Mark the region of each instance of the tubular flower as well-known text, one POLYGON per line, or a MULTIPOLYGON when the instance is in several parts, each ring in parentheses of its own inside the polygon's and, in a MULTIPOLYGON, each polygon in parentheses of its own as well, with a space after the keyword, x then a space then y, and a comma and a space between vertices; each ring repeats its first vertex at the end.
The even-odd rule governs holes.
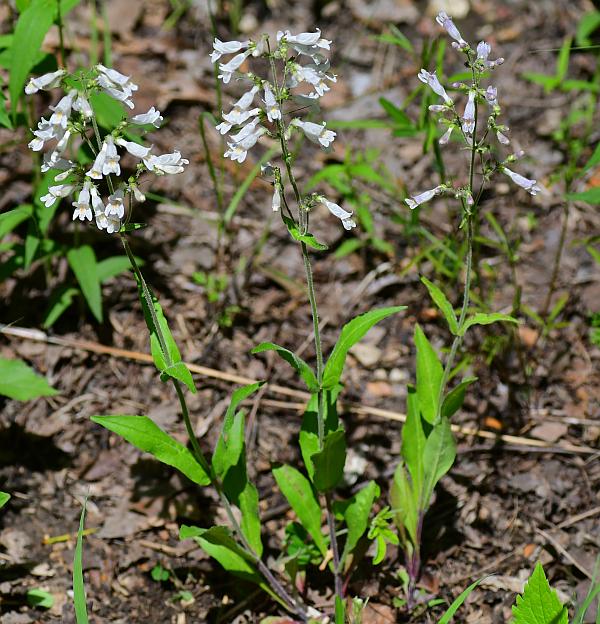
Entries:
POLYGON ((151 147, 146 147, 135 142, 128 141, 120 137, 115 141, 117 145, 125 148, 125 150, 133 156, 140 159, 147 157, 151 150, 151 147))
POLYGON ((462 37, 459 31, 456 27, 452 19, 443 11, 441 11, 436 18, 437 23, 445 29, 450 37, 454 39, 457 43, 457 47, 460 49, 468 48, 468 44, 462 37))
POLYGON ((223 64, 219 64, 219 70, 221 73, 217 76, 222 79, 223 83, 228 84, 234 72, 243 64, 246 59, 251 53, 248 49, 248 51, 240 53, 235 56, 227 63, 223 64))
POLYGON ((350 230, 356 226, 355 222, 352 218, 352 212, 349 212, 340 207, 339 205, 327 199, 323 196, 318 195, 316 198, 320 203, 324 204, 331 214, 335 216, 341 220, 343 226, 345 230, 350 230))
POLYGON ((421 69, 418 75, 419 80, 424 83, 428 85, 438 96, 442 97, 447 105, 452 105, 453 103, 452 99, 448 95, 444 88, 440 83, 439 80, 435 74, 429 73, 426 69, 421 69))
POLYGON ((103 175, 108 175, 112 173, 119 177, 121 172, 120 163, 119 165, 120 158, 115 145, 112 135, 107 135, 104 142, 102 149, 105 153, 105 157, 102 168, 103 175))
MULTIPOLYGON (((246 158, 248 150, 253 147, 261 136, 267 132, 266 128, 261 126, 249 134, 245 134, 238 142, 234 141, 228 143, 228 149, 225 153, 224 156, 240 163, 244 162, 246 158)), ((243 130, 238 134, 241 135, 243 130)))
POLYGON ((450 139, 452 133, 454 129, 453 125, 448 127, 448 128, 439 140, 439 144, 444 145, 448 143, 450 139))
POLYGON ((45 74, 36 78, 30 78, 30 79, 25 88, 25 94, 30 95, 42 90, 49 90, 58 87, 67 72, 63 69, 56 70, 58 71, 45 74))
POLYGON ((147 113, 141 114, 136 115, 131 118, 131 123, 142 125, 151 124, 158 129, 161 125, 163 120, 161 113, 152 106, 147 113))
POLYGON ((92 221, 92 211, 90 203, 90 197, 91 179, 85 182, 79 194, 77 201, 71 203, 75 208, 72 219, 74 220, 77 218, 82 221, 87 220, 92 221))
POLYGON ((279 106, 277 102, 274 94, 269 83, 265 82, 263 87, 264 91, 264 102, 266 106, 266 112, 268 120, 272 122, 276 120, 281 119, 281 112, 279 106))
POLYGON ((214 63, 220 59, 222 55, 231 54, 245 50, 248 46, 250 42, 248 41, 240 42, 242 41, 236 41, 224 42, 215 37, 213 44, 213 51, 210 56, 211 62, 214 63))
POLYGON ((109 217, 111 216, 115 218, 122 219, 124 215, 125 210, 124 205, 124 193, 122 189, 117 189, 113 194, 109 196, 108 201, 105 212, 106 216, 109 217))
POLYGON ((528 179, 504 166, 503 165, 502 171, 516 184, 534 196, 541 191, 541 187, 537 186, 537 181, 534 179, 528 179))
POLYGON ((181 157, 181 153, 177 150, 172 153, 165 154, 157 156, 151 154, 142 160, 149 170, 154 172, 156 175, 177 174, 184 171, 184 165, 190 164, 188 160, 181 157))
POLYGON ((474 90, 470 90, 462 119, 462 128, 465 134, 470 135, 474 132, 475 126, 475 98, 476 94, 474 90))
POLYGON ((62 184, 48 187, 48 193, 40 198, 46 207, 51 207, 55 203, 58 198, 62 198, 68 196, 73 190, 75 186, 71 184, 62 184))
POLYGON ((411 210, 416 208, 418 206, 431 200, 435 196, 440 194, 444 189, 444 185, 439 185, 434 188, 419 194, 411 198, 407 198, 404 200, 411 210))
POLYGON ((313 142, 321 144, 326 149, 334 140, 336 136, 336 132, 326 129, 326 123, 318 124, 311 122, 304 122, 298 119, 293 119, 290 123, 291 126, 295 126, 301 129, 307 138, 313 142))

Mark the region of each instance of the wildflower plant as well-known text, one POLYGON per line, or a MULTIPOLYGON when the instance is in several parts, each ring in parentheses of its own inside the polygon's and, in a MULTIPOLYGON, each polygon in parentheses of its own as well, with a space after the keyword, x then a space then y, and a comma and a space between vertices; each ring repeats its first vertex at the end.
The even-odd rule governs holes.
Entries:
POLYGON ((406 199, 407 205, 412 211, 439 196, 451 196, 459 201, 461 215, 459 229, 464 232, 466 248, 462 305, 458 314, 441 289, 423 276, 422 281, 434 302, 442 313, 454 338, 444 364, 419 325, 415 327, 414 339, 416 350, 416 385, 409 388, 407 403, 407 418, 402 435, 401 460, 395 472, 391 492, 392 501, 409 579, 407 604, 410 609, 416 598, 415 588, 421 569, 421 539, 425 514, 430 506, 436 484, 450 469, 455 461, 456 448, 449 420, 462 405, 467 389, 477 378, 467 376, 450 390, 448 386, 455 373, 455 359, 466 333, 470 327, 502 321, 517 322, 511 316, 500 313, 471 313, 470 297, 473 268, 473 251, 474 231, 480 217, 480 201, 484 188, 495 173, 502 173, 533 196, 541 190, 536 180, 527 178, 512 169, 514 163, 522 154, 497 155, 509 144, 508 129, 499 120, 502 110, 498 102, 497 88, 484 84, 493 70, 502 64, 503 59, 490 60, 491 46, 483 41, 473 47, 464 39, 450 17, 442 11, 436 20, 453 40, 452 46, 462 55, 471 75, 470 83, 455 83, 450 93, 435 73, 422 69, 417 77, 440 98, 440 103, 429 106, 430 111, 439 115, 439 123, 443 129, 439 143, 445 145, 454 137, 466 146, 467 162, 466 184, 459 186, 452 181, 446 181, 406 199), (457 95, 466 100, 461 107, 457 95))

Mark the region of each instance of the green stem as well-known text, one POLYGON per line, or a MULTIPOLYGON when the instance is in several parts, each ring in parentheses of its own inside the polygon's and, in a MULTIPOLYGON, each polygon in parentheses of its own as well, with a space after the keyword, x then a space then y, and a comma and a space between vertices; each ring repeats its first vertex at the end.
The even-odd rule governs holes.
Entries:
POLYGON ((66 66, 65 56, 64 37, 64 32, 63 34, 64 26, 62 17, 61 0, 57 0, 57 24, 59 35, 59 44, 60 54, 59 63, 60 67, 65 68, 66 66))

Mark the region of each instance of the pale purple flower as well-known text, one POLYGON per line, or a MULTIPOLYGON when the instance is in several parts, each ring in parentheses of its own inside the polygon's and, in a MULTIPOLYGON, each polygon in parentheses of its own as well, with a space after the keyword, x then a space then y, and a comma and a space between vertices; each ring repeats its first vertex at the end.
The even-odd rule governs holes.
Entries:
POLYGON ((491 85, 489 85, 486 90, 485 95, 486 100, 490 106, 498 106, 497 95, 497 89, 491 85))
POLYGON ((441 11, 436 18, 437 23, 443 27, 447 31, 448 35, 452 38, 458 43, 458 47, 461 49, 467 48, 468 44, 462 37, 460 33, 456 27, 452 19, 443 11, 441 11))
POLYGON ((510 141, 508 137, 501 132, 500 130, 496 130, 496 135, 497 139, 501 144, 505 145, 509 145, 510 141))
POLYGON ((443 184, 431 189, 410 198, 407 198, 404 200, 411 210, 416 208, 418 206, 431 200, 435 196, 441 193, 444 188, 443 184))
POLYGON ((537 181, 534 179, 528 179, 521 175, 512 171, 503 165, 502 170, 513 182, 519 186, 524 189, 532 195, 536 195, 542 189, 537 185, 537 181))
POLYGON ((277 184, 274 185, 274 190, 272 200, 272 208, 273 212, 277 212, 280 210, 281 204, 281 196, 280 191, 277 184))
POLYGON ((465 134, 470 135, 474 132, 475 126, 475 98, 476 94, 474 90, 469 91, 468 100, 464 112, 462 119, 462 128, 465 134))
POLYGON ((439 140, 439 144, 444 145, 448 143, 450 139, 452 133, 454 129, 454 125, 450 125, 445 132, 439 140))
POLYGON ((448 95, 444 88, 440 83, 437 75, 430 73, 425 69, 421 69, 418 75, 419 80, 424 83, 428 85, 437 95, 443 98, 446 104, 451 105, 453 104, 452 99, 448 95))

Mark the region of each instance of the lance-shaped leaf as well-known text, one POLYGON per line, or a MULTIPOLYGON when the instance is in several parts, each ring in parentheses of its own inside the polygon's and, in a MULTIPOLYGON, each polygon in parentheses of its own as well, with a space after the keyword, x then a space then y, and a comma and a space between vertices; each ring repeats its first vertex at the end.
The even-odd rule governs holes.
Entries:
POLYGON ((11 497, 11 495, 5 492, 1 491, 0 492, 0 508, 4 507, 11 497))
POLYGON ((421 278, 422 283, 426 286, 432 299, 443 314, 448 324, 450 330, 454 335, 458 335, 458 320, 453 307, 439 287, 438 287, 425 277, 423 275, 421 278))
POLYGON ((464 336, 467 330, 474 325, 486 325, 501 321, 519 324, 519 321, 510 315, 499 313, 478 313, 466 320, 459 332, 459 336, 464 336))
POLYGON ((418 398, 414 387, 409 386, 407 397, 407 414, 406 421, 402 428, 402 436, 401 455, 405 462, 411 477, 413 489, 417 492, 421 492, 424 477, 423 460, 426 438, 423 428, 422 418, 419 408, 418 398))
POLYGON ((369 518, 374 502, 380 495, 380 490, 378 485, 373 481, 371 481, 355 494, 350 500, 344 511, 344 517, 348 531, 347 532, 346 541, 341 559, 342 568, 346 558, 354 549, 368 528, 369 518))
POLYGON ((150 333, 151 351, 155 365, 161 373, 161 378, 164 382, 166 377, 170 377, 184 383, 195 394, 196 388, 191 373, 183 362, 177 345, 172 335, 160 304, 155 296, 146 283, 141 281, 136 272, 135 276, 138 285, 139 297, 141 302, 145 320, 150 333), (162 347, 160 336, 164 342, 164 348, 162 347))
POLYGON ((77 624, 88 624, 87 605, 86 594, 83 575, 83 537, 87 499, 84 504, 81 512, 73 563, 73 600, 77 624))
POLYGON ((211 481, 210 477, 194 457, 190 450, 163 431, 149 417, 136 415, 108 415, 104 416, 92 416, 91 420, 122 437, 137 448, 150 454, 160 461, 177 469, 191 480, 199 485, 208 485, 211 481))
POLYGON ((468 377, 463 380, 445 396, 442 404, 441 413, 443 417, 449 418, 459 410, 462 406, 464 401, 466 390, 471 384, 477 380, 477 377, 468 377))
POLYGON ((372 310, 353 319, 343 327, 337 342, 332 352, 329 357, 324 369, 323 380, 323 387, 327 389, 332 389, 339 383, 344 367, 347 354, 350 348, 362 339, 366 334, 375 324, 391 315, 406 309, 406 306, 397 306, 372 310))
POLYGON ((324 441, 322 450, 310 456, 314 467, 313 483, 319 492, 328 492, 337 486, 342 479, 346 456, 346 440, 344 430, 341 428, 326 435, 324 441))
POLYGON ((282 214, 282 218, 289 232, 293 239, 299 242, 305 243, 307 246, 319 251, 328 250, 328 245, 321 243, 310 233, 302 234, 293 220, 282 214))
POLYGON ((326 542, 321 530, 321 509, 313 488, 308 480, 296 469, 286 464, 273 469, 273 475, 281 491, 298 517, 302 525, 311 536, 321 555, 325 558, 327 551, 326 542))
POLYGON ((24 401, 43 396, 52 396, 58 394, 58 391, 51 387, 45 378, 39 375, 31 368, 21 360, 17 360, 0 358, 0 394, 20 401, 24 401))
POLYGON ((449 624, 453 617, 456 612, 465 601, 472 592, 487 576, 474 582, 461 593, 453 602, 447 610, 437 624, 449 624))
POLYGON ((427 509, 434 489, 439 480, 449 471, 453 464, 456 456, 456 446, 448 418, 441 418, 433 427, 426 441, 423 456, 423 461, 424 477, 422 507, 423 511, 427 509))
POLYGON ((427 422, 432 423, 436 420, 438 413, 441 385, 443 377, 443 368, 436 352, 418 324, 415 326, 414 339, 416 350, 416 388, 419 404, 423 417, 427 422))
POLYGON ((532 574, 526 584, 522 596, 517 596, 516 603, 512 609, 515 624, 568 624, 568 609, 562 605, 557 596, 556 591, 551 588, 544 573, 542 565, 538 562, 532 574))
POLYGON ((418 545, 418 524, 420 511, 419 504, 420 492, 413 485, 411 481, 410 474, 401 460, 395 471, 393 481, 390 490, 390 497, 394 513, 394 521, 397 526, 406 530, 413 545, 418 545))
POLYGON ((254 354, 272 350, 276 352, 279 356, 290 364, 303 380, 311 393, 318 392, 318 383, 313 369, 301 358, 291 351, 274 343, 268 342, 263 342, 252 349, 251 353, 254 354))
POLYGON ((103 321, 101 291, 101 282, 98 275, 96 257, 93 248, 87 244, 80 247, 70 249, 67 253, 67 260, 76 277, 87 304, 94 315, 99 322, 103 321))

